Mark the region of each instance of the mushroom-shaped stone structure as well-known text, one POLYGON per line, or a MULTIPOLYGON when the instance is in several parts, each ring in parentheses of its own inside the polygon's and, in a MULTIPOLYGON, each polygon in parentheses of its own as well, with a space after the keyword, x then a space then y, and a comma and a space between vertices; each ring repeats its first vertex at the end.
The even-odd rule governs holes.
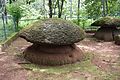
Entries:
POLYGON ((67 21, 60 19, 54 18, 52 19, 48 19, 40 20, 34 23, 25 29, 20 32, 20 37, 21 37, 34 44, 30 46, 24 51, 24 57, 31 62, 36 63, 34 64, 47 65, 60 65, 72 63, 79 61, 83 58, 83 53, 74 43, 78 42, 84 39, 85 35, 84 31, 77 26, 72 23, 68 21, 67 21))
POLYGON ((93 26, 100 26, 100 27, 96 32, 94 36, 98 39, 106 41, 113 41, 115 36, 119 34, 120 31, 116 28, 120 26, 120 19, 108 16, 106 17, 104 17, 99 19, 90 25, 93 26))

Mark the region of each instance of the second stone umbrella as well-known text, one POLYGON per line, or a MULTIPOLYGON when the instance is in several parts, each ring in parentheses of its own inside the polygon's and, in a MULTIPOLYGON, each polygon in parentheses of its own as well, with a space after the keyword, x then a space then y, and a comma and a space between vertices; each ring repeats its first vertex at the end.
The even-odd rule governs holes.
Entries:
POLYGON ((34 44, 30 46, 24 51, 24 57, 31 62, 42 65, 60 65, 72 63, 79 61, 83 58, 83 53, 74 43, 78 42, 84 39, 85 35, 85 32, 76 25, 68 21, 67 21, 60 19, 55 18, 51 19, 48 19, 40 20, 32 24, 28 27, 20 32, 20 37, 21 37, 34 44))
POLYGON ((113 41, 115 36, 119 34, 120 32, 117 28, 118 27, 120 27, 120 19, 108 16, 106 17, 104 17, 97 20, 93 23, 90 25, 93 26, 101 27, 96 31, 95 36, 96 38, 101 40, 108 41, 113 41))

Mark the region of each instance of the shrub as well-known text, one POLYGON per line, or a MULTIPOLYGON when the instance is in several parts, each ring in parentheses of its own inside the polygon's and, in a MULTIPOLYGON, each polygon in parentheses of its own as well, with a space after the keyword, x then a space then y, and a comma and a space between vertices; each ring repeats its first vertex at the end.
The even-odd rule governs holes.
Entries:
POLYGON ((17 32, 18 30, 18 25, 19 21, 22 16, 22 12, 23 12, 21 8, 20 9, 20 5, 16 3, 12 3, 12 4, 7 5, 7 10, 10 15, 12 15, 13 19, 15 23, 16 29, 17 32))

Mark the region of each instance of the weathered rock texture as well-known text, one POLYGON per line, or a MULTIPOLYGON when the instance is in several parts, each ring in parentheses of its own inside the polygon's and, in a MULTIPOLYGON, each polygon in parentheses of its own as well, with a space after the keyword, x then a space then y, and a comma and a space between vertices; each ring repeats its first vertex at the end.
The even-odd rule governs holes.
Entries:
POLYGON ((100 26, 100 28, 96 31, 95 36, 96 38, 101 40, 108 41, 113 41, 115 36, 119 34, 120 32, 120 31, 116 28, 120 26, 120 19, 115 18, 111 17, 107 16, 109 17, 104 17, 98 20, 91 24, 91 26, 100 26))
POLYGON ((114 35, 117 35, 115 34, 117 33, 114 34, 115 30, 116 31, 118 30, 116 28, 112 28, 107 27, 103 28, 99 28, 95 34, 94 36, 98 39, 106 41, 113 41, 114 39, 114 35))
POLYGON ((24 38, 28 41, 33 43, 42 44, 58 45, 67 45, 72 44, 78 42, 84 38, 84 31, 77 26, 78 25, 73 25, 73 23, 60 19, 47 19, 39 21, 38 21, 29 26, 27 29, 23 30, 21 34, 19 35, 24 38))
POLYGON ((24 57, 31 62, 42 65, 61 65, 65 64, 72 63, 79 61, 83 58, 83 53, 74 43, 78 42, 84 39, 85 36, 84 31, 77 26, 73 24, 70 22, 60 19, 44 19, 46 20, 38 21, 34 23, 26 29, 21 32, 20 35, 20 36, 28 41, 33 43, 33 45, 27 48, 24 52, 24 57))
POLYGON ((91 26, 95 26, 108 27, 119 27, 120 25, 120 19, 108 16, 101 18, 96 21, 95 22, 91 24, 91 26))
POLYGON ((45 65, 49 65, 51 66, 60 65, 74 63, 78 61, 81 61, 83 57, 84 54, 83 53, 79 48, 74 45, 68 46, 43 46, 33 45, 29 47, 24 51, 25 55, 25 58, 31 62, 38 64, 45 65))

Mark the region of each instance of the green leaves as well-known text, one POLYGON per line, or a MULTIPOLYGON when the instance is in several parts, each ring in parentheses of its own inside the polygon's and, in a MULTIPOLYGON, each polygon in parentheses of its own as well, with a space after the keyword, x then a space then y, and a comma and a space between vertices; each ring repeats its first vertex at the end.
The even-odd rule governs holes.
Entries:
POLYGON ((7 9, 8 13, 14 17, 16 21, 17 20, 18 21, 22 16, 22 10, 19 5, 20 4, 14 3, 7 5, 7 9))
POLYGON ((89 18, 97 19, 98 18, 102 16, 103 16, 103 12, 105 12, 105 15, 112 16, 120 16, 118 15, 120 12, 119 5, 120 5, 118 1, 119 0, 106 0, 108 1, 104 0, 106 1, 104 4, 105 9, 104 10, 106 11, 103 11, 103 4, 102 0, 85 0, 84 4, 85 6, 85 8, 89 18))
POLYGON ((19 32, 18 28, 19 30, 18 25, 19 21, 22 16, 22 11, 23 13, 22 9, 21 9, 19 4, 14 2, 15 3, 12 3, 8 5, 7 6, 7 12, 11 15, 12 15, 14 23, 16 33, 18 30, 19 32))

